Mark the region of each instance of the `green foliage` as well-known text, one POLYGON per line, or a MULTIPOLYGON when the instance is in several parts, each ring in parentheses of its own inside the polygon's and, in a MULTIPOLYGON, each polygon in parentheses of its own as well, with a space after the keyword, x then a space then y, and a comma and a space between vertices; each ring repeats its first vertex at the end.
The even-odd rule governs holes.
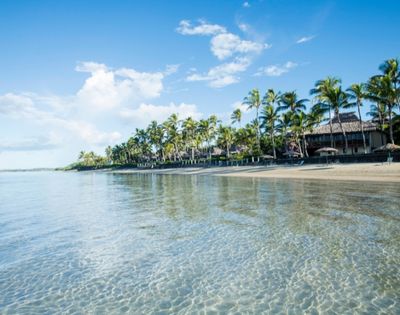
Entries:
POLYGON ((301 154, 307 155, 306 134, 328 119, 330 123, 334 113, 338 118, 346 144, 348 139, 342 127, 339 114, 344 109, 357 106, 359 117, 365 101, 371 102, 369 114, 381 129, 388 132, 392 142, 400 142, 400 120, 398 115, 400 95, 400 79, 399 60, 390 58, 379 67, 381 73, 370 78, 367 83, 353 84, 347 89, 342 88, 340 78, 328 77, 316 82, 310 93, 313 98, 311 108, 306 112, 307 99, 300 98, 295 91, 281 92, 268 89, 262 98, 259 89, 252 89, 244 99, 243 104, 250 110, 256 110, 255 119, 242 127, 242 111, 236 108, 230 116, 232 124, 238 124, 238 127, 223 125, 215 115, 197 121, 191 117, 180 120, 178 114, 172 114, 165 122, 152 121, 146 129, 136 129, 133 135, 125 142, 106 148, 104 157, 93 152, 82 151, 77 162, 70 165, 66 169, 80 169, 129 166, 135 167, 141 164, 152 164, 173 163, 186 159, 217 161, 224 159, 240 159, 268 154, 278 157, 295 144, 301 154), (222 150, 222 154, 212 154, 222 150))

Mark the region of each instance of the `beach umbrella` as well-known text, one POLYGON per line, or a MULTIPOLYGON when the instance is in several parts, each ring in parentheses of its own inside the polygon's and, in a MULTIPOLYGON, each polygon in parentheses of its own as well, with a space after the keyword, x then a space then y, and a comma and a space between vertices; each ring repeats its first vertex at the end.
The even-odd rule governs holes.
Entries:
POLYGON ((391 158, 391 154, 389 153, 396 151, 400 151, 400 146, 395 144, 389 143, 387 143, 387 144, 377 148, 377 149, 372 150, 375 152, 388 152, 388 161, 390 165, 391 158))
POLYGON ((334 148, 330 147, 324 147, 322 148, 321 148, 315 151, 316 153, 320 153, 324 152, 329 153, 338 153, 338 150, 334 148))
MULTIPOLYGON (((331 153, 335 154, 338 153, 338 150, 334 148, 330 147, 324 147, 322 148, 321 148, 315 151, 316 153, 320 153, 324 152, 327 153, 331 153)), ((326 156, 326 162, 328 165, 328 156, 326 156)))
POLYGON ((387 143, 387 144, 377 148, 372 151, 377 152, 389 152, 400 151, 400 146, 395 144, 389 143, 387 143))
POLYGON ((288 156, 291 162, 291 164, 293 164, 292 157, 296 157, 300 156, 300 153, 292 150, 290 150, 283 153, 284 156, 288 156))

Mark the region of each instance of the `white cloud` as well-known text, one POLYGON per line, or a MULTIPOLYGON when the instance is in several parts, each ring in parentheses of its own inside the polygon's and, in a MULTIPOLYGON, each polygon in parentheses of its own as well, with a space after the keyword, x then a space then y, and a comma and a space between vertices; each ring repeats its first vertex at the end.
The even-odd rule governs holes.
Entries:
POLYGON ((302 37, 295 42, 298 44, 304 43, 310 41, 316 37, 313 34, 312 36, 308 36, 302 37))
POLYGON ((22 94, 17 94, 9 93, 4 95, 0 96, 0 114, 14 118, 19 120, 24 119, 35 123, 42 126, 48 126, 52 128, 61 129, 67 134, 71 132, 76 136, 90 144, 100 145, 114 143, 122 137, 118 132, 101 132, 91 123, 75 119, 62 117, 54 112, 39 109, 38 99, 22 94))
POLYGON ((297 65, 297 64, 293 62, 289 61, 282 65, 272 65, 264 67, 258 69, 258 72, 254 75, 259 76, 265 75, 267 76, 271 76, 275 77, 280 76, 288 72, 292 69, 298 66, 297 65))
POLYGON ((237 57, 234 61, 222 64, 212 68, 208 72, 208 73, 203 75, 195 73, 188 76, 186 80, 189 81, 209 81, 209 86, 215 88, 219 88, 227 86, 238 82, 240 78, 236 75, 238 73, 246 71, 251 63, 250 59, 245 57, 237 57))
MULTIPOLYGON (((180 65, 167 65, 163 71, 143 72, 127 67, 123 67, 114 69, 104 64, 90 61, 78 63, 74 70, 85 73, 86 77, 82 85, 75 93, 68 95, 37 94, 29 92, 17 93, 9 93, 0 95, 0 125, 5 121, 7 126, 13 124, 15 130, 7 135, 8 129, 0 137, 0 151, 5 152, 1 156, 23 156, 20 154, 48 154, 40 151, 51 150, 44 160, 32 161, 31 165, 46 163, 50 160, 49 156, 64 162, 70 160, 75 159, 76 151, 81 149, 100 150, 107 145, 113 145, 121 140, 122 136, 126 136, 131 132, 132 126, 122 125, 120 113, 122 109, 127 114, 137 118, 137 125, 141 124, 151 118, 163 119, 175 112, 181 113, 183 117, 190 115, 196 117, 201 116, 194 105, 185 104, 164 106, 144 105, 147 100, 158 98, 165 91, 164 82, 166 77, 178 71, 180 65), (120 128, 121 133, 115 129, 120 128)), ((29 161, 24 162, 22 158, 20 165, 30 165, 29 161)))
POLYGON ((130 109, 126 108, 120 111, 120 116, 128 121, 132 121, 141 127, 147 126, 152 120, 157 120, 155 121, 161 122, 165 120, 172 114, 177 113, 181 119, 191 117, 195 119, 199 119, 202 115, 194 104, 188 104, 182 103, 178 105, 171 103, 165 106, 149 104, 141 103, 138 108, 134 109, 130 109))
MULTIPOLYGON (((268 44, 251 41, 242 39, 238 36, 227 31, 225 27, 215 24, 208 24, 203 21, 201 21, 199 25, 195 27, 191 25, 190 21, 185 20, 180 22, 180 26, 177 28, 178 32, 184 35, 207 35, 212 36, 210 44, 210 48, 212 52, 218 59, 222 60, 232 56, 235 54, 250 54, 252 53, 257 54, 270 47, 268 44)), ((243 24, 241 29, 243 29, 245 24, 243 24)))
MULTIPOLYGON (((230 57, 232 61, 224 63, 209 69, 207 73, 203 74, 199 74, 195 69, 191 69, 186 81, 208 81, 208 86, 215 88, 221 88, 239 82, 240 79, 237 75, 237 73, 246 71, 251 63, 252 56, 260 53, 271 46, 269 44, 242 39, 237 35, 227 32, 226 28, 222 26, 214 24, 209 24, 203 21, 197 26, 192 26, 191 22, 187 20, 182 20, 177 30, 180 33, 186 35, 207 35, 211 36, 210 47, 211 52, 220 60, 224 60, 230 57)), ((249 28, 244 24, 239 27, 243 30, 249 28)))
POLYGON ((171 75, 177 72, 180 66, 179 64, 175 64, 173 65, 168 65, 166 66, 166 70, 164 71, 164 75, 166 76, 171 75))
POLYGON ((7 151, 34 151, 47 150, 57 148, 60 144, 60 138, 53 133, 48 136, 32 137, 14 140, 10 141, 10 139, 0 139, 0 152, 7 151))
POLYGON ((179 27, 175 30, 179 33, 183 35, 213 35, 226 32, 226 28, 222 26, 215 24, 209 24, 204 21, 200 21, 199 25, 195 26, 192 26, 190 21, 186 20, 182 20, 179 24, 179 27))
POLYGON ((243 7, 247 8, 251 6, 250 5, 249 2, 245 1, 243 4, 243 7))
POLYGON ((264 44, 240 39, 240 37, 231 33, 226 33, 222 34, 215 35, 211 40, 211 50, 216 57, 221 60, 225 59, 232 56, 233 54, 238 53, 244 54, 253 53, 257 54, 261 52, 261 51, 270 47, 268 44, 264 44))
POLYGON ((238 25, 239 29, 243 32, 248 32, 250 28, 251 27, 247 24, 243 23, 239 23, 238 25))
POLYGON ((107 67, 106 65, 93 62, 82 62, 77 65, 76 71, 90 73, 90 77, 87 78, 83 86, 77 93, 77 102, 84 105, 100 110, 109 110, 135 100, 151 99, 159 97, 164 88, 163 85, 163 79, 167 76, 177 71, 178 65, 173 65, 167 66, 166 72, 139 72, 130 68, 122 68, 114 70, 107 67))
POLYGON ((83 121, 69 120, 63 120, 59 120, 59 124, 68 130, 79 136, 82 140, 90 144, 99 145, 103 145, 101 146, 117 143, 122 137, 120 133, 116 131, 110 132, 104 132, 100 131, 92 124, 88 122, 83 121))

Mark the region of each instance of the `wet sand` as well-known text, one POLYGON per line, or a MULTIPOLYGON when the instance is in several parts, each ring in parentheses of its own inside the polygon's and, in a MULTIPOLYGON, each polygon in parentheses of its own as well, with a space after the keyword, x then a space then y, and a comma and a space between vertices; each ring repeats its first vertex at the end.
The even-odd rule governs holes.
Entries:
POLYGON ((222 167, 200 168, 159 169, 135 170, 131 169, 111 171, 117 173, 132 173, 155 174, 199 175, 222 176, 247 177, 260 178, 278 178, 301 179, 332 180, 355 181, 396 182, 400 182, 400 163, 366 163, 358 164, 331 164, 327 165, 323 164, 317 165, 291 166, 242 166, 222 167))

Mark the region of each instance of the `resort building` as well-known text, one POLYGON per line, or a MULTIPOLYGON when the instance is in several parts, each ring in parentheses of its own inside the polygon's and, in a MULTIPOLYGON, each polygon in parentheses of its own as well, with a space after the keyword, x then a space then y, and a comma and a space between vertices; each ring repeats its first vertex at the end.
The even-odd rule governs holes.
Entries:
MULTIPOLYGON (((364 154, 363 139, 358 116, 354 112, 340 113, 340 120, 347 137, 348 143, 348 149, 346 153, 345 142, 339 122, 337 115, 332 119, 333 146, 339 151, 338 154, 345 154, 349 155, 354 154, 364 154)), ((323 147, 331 147, 331 141, 330 122, 327 123, 316 128, 311 132, 306 135, 308 153, 313 156, 315 151, 323 147)), ((362 121, 363 128, 366 141, 367 153, 371 153, 374 149, 386 144, 387 143, 386 134, 379 129, 376 123, 369 121, 362 121)))

